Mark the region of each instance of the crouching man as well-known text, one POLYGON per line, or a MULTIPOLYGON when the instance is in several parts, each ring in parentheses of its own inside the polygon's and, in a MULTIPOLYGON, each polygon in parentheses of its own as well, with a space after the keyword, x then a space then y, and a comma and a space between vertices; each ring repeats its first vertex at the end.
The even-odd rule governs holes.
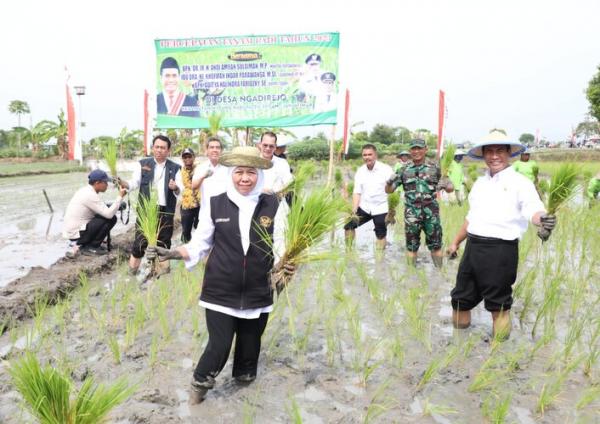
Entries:
POLYGON ((63 226, 63 236, 71 241, 71 246, 66 256, 72 259, 82 253, 88 255, 105 255, 108 251, 100 245, 106 239, 117 220, 115 214, 119 209, 122 200, 126 193, 125 188, 120 188, 118 196, 112 205, 108 207, 98 194, 107 190, 109 178, 104 171, 97 169, 88 174, 88 185, 79 189, 70 201, 66 210, 63 226))

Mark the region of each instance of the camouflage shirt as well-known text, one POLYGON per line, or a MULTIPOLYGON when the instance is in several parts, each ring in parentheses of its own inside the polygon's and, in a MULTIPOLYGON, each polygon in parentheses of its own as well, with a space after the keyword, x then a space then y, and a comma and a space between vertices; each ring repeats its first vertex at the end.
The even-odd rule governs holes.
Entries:
POLYGON ((436 202, 436 187, 441 177, 441 172, 439 166, 435 163, 426 160, 422 164, 417 165, 410 161, 397 172, 394 187, 402 186, 405 193, 405 202, 407 206, 412 206, 419 207, 431 204, 436 202))

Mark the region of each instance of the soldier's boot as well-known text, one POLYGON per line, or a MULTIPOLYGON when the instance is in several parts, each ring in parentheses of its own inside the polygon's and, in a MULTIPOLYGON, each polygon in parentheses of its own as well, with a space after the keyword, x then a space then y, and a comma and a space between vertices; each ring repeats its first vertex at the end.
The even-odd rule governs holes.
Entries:
POLYGON ((495 340, 502 341, 506 340, 509 338, 511 330, 511 324, 510 311, 492 311, 493 325, 493 337, 495 340))
POLYGON ((417 262, 417 258, 415 254, 415 256, 407 255, 406 259, 407 261, 407 265, 410 267, 416 267, 417 262))
POLYGON ((376 249, 381 251, 385 249, 386 245, 386 238, 381 238, 383 239, 377 239, 376 242, 376 249))
POLYGON ((355 230, 351 229, 347 230, 345 230, 345 243, 347 248, 351 247, 353 244, 355 236, 355 230))
POLYGON ((443 264, 443 257, 432 254, 431 253, 431 257, 433 261, 434 266, 439 269, 442 268, 443 264))
POLYGON ((469 327, 471 322, 471 311, 455 310, 453 308, 452 316, 452 320, 454 328, 460 329, 464 329, 469 327))

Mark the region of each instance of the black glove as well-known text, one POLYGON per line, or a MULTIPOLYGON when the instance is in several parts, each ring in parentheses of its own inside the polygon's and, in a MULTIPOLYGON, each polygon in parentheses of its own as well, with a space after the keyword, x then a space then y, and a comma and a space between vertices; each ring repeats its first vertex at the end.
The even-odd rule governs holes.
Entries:
POLYGON ((168 249, 156 246, 149 246, 146 250, 146 258, 150 260, 153 260, 157 258, 160 260, 170 259, 172 255, 170 250, 168 249))
POLYGON ((540 218, 540 226, 545 229, 549 231, 551 231, 555 228, 557 219, 555 215, 543 214, 540 218))

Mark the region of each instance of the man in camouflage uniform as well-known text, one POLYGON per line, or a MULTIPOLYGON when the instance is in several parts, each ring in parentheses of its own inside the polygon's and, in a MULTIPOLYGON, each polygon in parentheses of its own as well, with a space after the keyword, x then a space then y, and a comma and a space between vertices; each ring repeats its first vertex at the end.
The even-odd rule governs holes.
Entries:
POLYGON ((392 193, 398 186, 402 186, 405 193, 405 232, 408 264, 415 266, 420 243, 421 230, 425 233, 427 246, 430 251, 434 265, 440 269, 443 263, 442 240, 442 230, 439 212, 439 207, 436 197, 437 191, 443 189, 448 192, 453 191, 452 184, 446 179, 441 180, 441 172, 439 166, 435 163, 425 160, 427 149, 425 141, 420 139, 411 141, 410 148, 411 161, 401 168, 386 184, 386 192, 392 193))

